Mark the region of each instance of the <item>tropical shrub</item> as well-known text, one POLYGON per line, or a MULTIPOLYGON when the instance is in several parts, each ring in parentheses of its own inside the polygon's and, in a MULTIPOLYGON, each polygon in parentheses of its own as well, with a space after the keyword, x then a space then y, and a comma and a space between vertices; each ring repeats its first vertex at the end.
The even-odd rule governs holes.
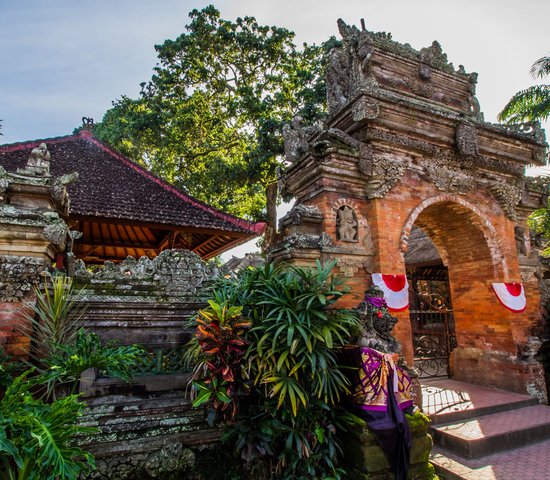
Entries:
POLYGON ((74 445, 74 441, 77 436, 93 433, 95 429, 79 425, 77 421, 84 406, 75 395, 68 396, 49 404, 33 397, 31 390, 37 383, 37 376, 33 379, 28 378, 32 371, 30 370, 15 378, 7 389, 0 403, 0 480, 47 480, 76 479, 80 473, 88 471, 95 466, 93 456, 74 445))
MULTIPOLYGON (((248 346, 242 358, 241 383, 249 385, 249 394, 244 398, 234 398, 230 403, 237 403, 239 412, 228 427, 225 437, 235 440, 243 459, 248 461, 263 459, 269 463, 275 478, 340 478, 343 470, 338 467, 339 443, 335 434, 337 428, 345 428, 345 421, 352 421, 353 417, 337 407, 342 395, 348 392, 348 381, 338 364, 338 352, 358 330, 358 320, 351 312, 334 308, 334 304, 346 293, 341 280, 331 274, 332 264, 323 266, 318 262, 316 268, 268 265, 263 268, 244 271, 235 279, 225 279, 214 289, 212 305, 227 309, 239 307, 239 312, 251 323, 251 328, 240 332, 242 339, 248 346)), ((205 362, 204 352, 196 347, 202 333, 198 330, 193 349, 199 362, 205 362)), ((209 405, 212 396, 201 403, 209 405)), ((200 379, 200 370, 196 370, 196 380, 200 379)))
POLYGON ((62 393, 66 393, 67 386, 71 394, 75 392, 82 373, 89 368, 98 368, 110 375, 119 377, 129 382, 132 378, 132 372, 144 350, 138 346, 119 346, 112 342, 106 345, 101 345, 98 335, 84 331, 82 317, 85 312, 85 308, 80 300, 81 292, 75 289, 71 278, 63 275, 46 277, 43 288, 34 290, 36 300, 27 304, 30 312, 25 314, 31 329, 23 329, 22 333, 28 334, 31 338, 30 364, 40 375, 39 383, 46 387, 47 395, 54 398, 57 390, 61 390, 60 385, 65 384, 62 393))
POLYGON ((82 327, 82 315, 86 311, 79 299, 81 293, 74 288, 71 277, 59 275, 45 277, 43 288, 34 288, 35 301, 29 301, 26 305, 30 312, 25 314, 31 329, 30 334, 33 341, 31 345, 31 354, 34 358, 47 356, 57 349, 59 345, 69 345, 74 344, 79 331, 82 327))
POLYGON ((197 325, 196 340, 199 350, 193 378, 200 379, 194 382, 194 387, 199 391, 193 405, 197 406, 209 402, 211 414, 207 417, 211 425, 216 418, 231 421, 238 411, 238 394, 243 392, 246 387, 242 380, 242 372, 241 363, 249 342, 244 337, 245 332, 250 326, 250 322, 242 318, 242 307, 228 307, 225 303, 221 305, 211 300, 208 309, 201 310, 196 320, 197 325))
POLYGON ((139 358, 145 354, 142 347, 136 345, 122 346, 112 342, 102 345, 98 336, 93 333, 87 333, 82 329, 77 332, 77 336, 72 344, 60 344, 52 350, 49 356, 42 359, 42 363, 45 367, 40 376, 40 381, 46 385, 50 391, 57 385, 65 383, 71 385, 71 393, 75 393, 80 377, 85 370, 92 368, 97 368, 109 376, 118 377, 126 381, 131 381, 133 377, 133 370, 137 365, 139 358))

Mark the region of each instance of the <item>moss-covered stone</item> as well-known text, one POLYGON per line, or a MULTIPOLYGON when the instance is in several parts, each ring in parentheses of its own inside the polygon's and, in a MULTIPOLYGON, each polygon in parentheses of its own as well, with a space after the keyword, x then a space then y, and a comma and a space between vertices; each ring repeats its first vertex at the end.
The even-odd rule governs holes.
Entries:
MULTIPOLYGON (((393 475, 390 470, 389 464, 383 451, 378 444, 372 431, 366 425, 352 428, 341 435, 346 465, 344 466, 348 472, 347 480, 393 480, 393 475)), ((413 415, 407 415, 408 422, 412 437, 411 466, 408 476, 409 480, 433 480, 437 478, 434 473, 433 467, 428 461, 432 446, 432 440, 427 431, 430 421, 429 417, 417 410, 413 415)))

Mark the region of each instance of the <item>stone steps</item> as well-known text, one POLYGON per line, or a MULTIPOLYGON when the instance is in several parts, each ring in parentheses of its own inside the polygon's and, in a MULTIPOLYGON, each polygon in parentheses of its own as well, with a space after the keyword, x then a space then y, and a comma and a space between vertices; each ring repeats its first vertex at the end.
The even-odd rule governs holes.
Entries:
POLYGON ((550 406, 538 405, 536 401, 528 396, 470 385, 449 380, 443 380, 423 387, 424 399, 424 406, 435 420, 430 429, 435 445, 430 459, 439 475, 446 480, 515 480, 526 479, 533 480, 550 478, 547 465, 550 448, 550 406))
POLYGON ((88 407, 80 420, 81 425, 99 428, 99 432, 80 438, 79 444, 99 458, 133 452, 137 449, 143 453, 171 443, 178 443, 189 445, 214 441, 219 438, 219 431, 205 426, 202 409, 192 409, 189 399, 184 396, 181 391, 167 394, 147 397, 127 397, 119 395, 90 399, 88 407))
POLYGON ((432 427, 431 432, 434 443, 444 448, 469 459, 480 457, 522 446, 531 443, 550 438, 550 408, 543 405, 535 405, 481 416, 464 421, 455 422, 432 427))

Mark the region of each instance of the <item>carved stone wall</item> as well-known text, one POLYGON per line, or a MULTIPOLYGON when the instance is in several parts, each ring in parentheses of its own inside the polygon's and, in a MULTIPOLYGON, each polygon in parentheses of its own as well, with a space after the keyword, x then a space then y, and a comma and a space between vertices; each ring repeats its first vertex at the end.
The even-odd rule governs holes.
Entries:
POLYGON ((76 262, 74 279, 75 285, 81 291, 78 297, 85 307, 84 326, 99 335, 103 342, 114 340, 124 344, 139 344, 145 347, 146 353, 131 384, 90 371, 81 381, 81 389, 91 407, 83 418, 87 424, 100 426, 101 433, 86 438, 82 443, 95 455, 98 468, 88 478, 125 480, 173 475, 191 475, 195 467, 196 457, 204 451, 206 445, 219 440, 220 431, 207 427, 202 411, 191 408, 188 383, 189 373, 182 362, 182 356, 193 331, 187 324, 207 302, 213 280, 218 276, 218 270, 214 265, 205 263, 199 256, 189 250, 166 250, 153 259, 129 257, 120 264, 108 262, 100 268, 89 268, 81 261, 76 262))
POLYGON ((50 177, 50 154, 45 143, 40 146, 32 150, 26 166, 15 173, 8 173, 0 166, 0 346, 9 352, 21 354, 28 342, 14 327, 23 319, 21 313, 23 300, 28 299, 32 296, 32 288, 40 283, 42 277, 51 267, 57 254, 64 251, 69 230, 62 216, 68 212, 69 204, 65 186, 77 178, 75 174, 57 178, 50 177))

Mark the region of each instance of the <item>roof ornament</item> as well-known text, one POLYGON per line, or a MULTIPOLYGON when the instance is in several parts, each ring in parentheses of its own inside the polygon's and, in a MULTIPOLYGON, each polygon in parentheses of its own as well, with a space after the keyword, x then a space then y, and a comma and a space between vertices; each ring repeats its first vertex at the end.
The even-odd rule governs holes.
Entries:
POLYGON ((94 119, 91 117, 82 117, 82 128, 89 131, 92 131, 94 126, 94 119))

